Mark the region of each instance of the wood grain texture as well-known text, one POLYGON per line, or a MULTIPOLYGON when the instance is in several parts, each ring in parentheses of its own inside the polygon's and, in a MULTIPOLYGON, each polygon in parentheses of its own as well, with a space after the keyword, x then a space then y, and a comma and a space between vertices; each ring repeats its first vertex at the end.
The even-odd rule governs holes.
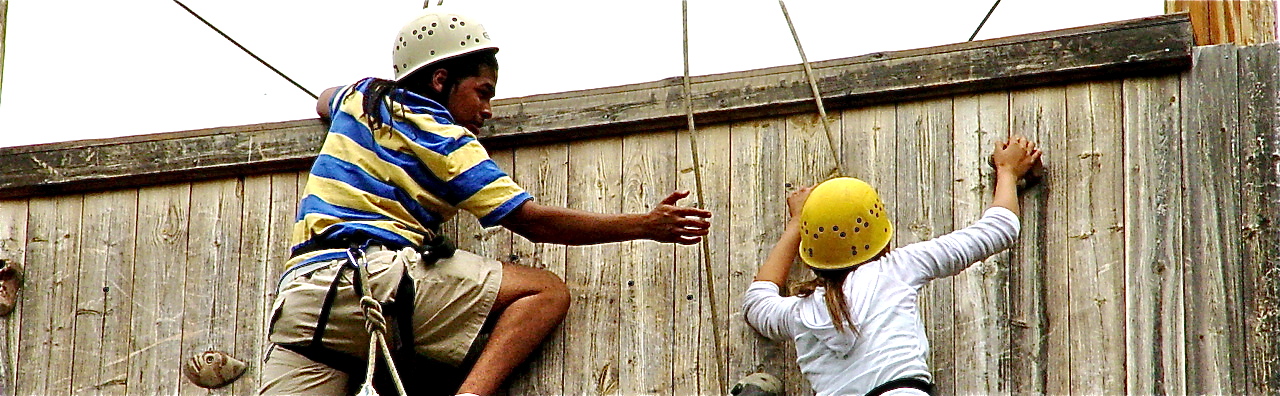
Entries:
POLYGON ((1130 319, 1126 331, 1126 381, 1129 393, 1154 394, 1186 394, 1186 351, 1184 342, 1183 253, 1182 225, 1184 209, 1181 191, 1182 157, 1179 88, 1179 79, 1174 77, 1127 78, 1123 83, 1125 132, 1124 138, 1125 220, 1126 239, 1125 258, 1126 288, 1126 317, 1130 319))
POLYGON ((125 343, 131 333, 128 324, 131 306, 121 303, 129 288, 120 275, 132 273, 137 203, 137 190, 127 189, 85 195, 81 239, 82 247, 78 265, 79 270, 74 340, 75 354, 70 391, 77 394, 94 393, 122 393, 124 372, 120 362, 128 353, 125 343))
POLYGON ((264 325, 263 317, 270 317, 269 305, 263 304, 273 302, 276 294, 276 280, 267 280, 266 274, 269 264, 267 258, 271 250, 287 249, 287 246, 272 246, 270 240, 269 225, 271 206, 271 175, 266 175, 248 176, 243 179, 242 230, 239 235, 239 264, 237 282, 241 287, 237 288, 235 327, 235 341, 234 356, 253 357, 258 364, 250 364, 242 378, 231 385, 231 393, 239 395, 256 394, 261 383, 261 356, 266 349, 265 336, 270 328, 264 325))
MULTIPOLYGON (((235 322, 237 299, 236 290, 226 280, 239 278, 240 241, 239 234, 242 227, 242 184, 238 178, 213 181, 192 183, 188 249, 185 263, 186 279, 184 299, 184 315, 181 359, 183 363, 197 354, 210 350, 224 351, 245 362, 257 362, 256 356, 235 356, 235 322)), ((209 391, 183 379, 180 388, 182 394, 230 394, 232 387, 225 387, 209 391)))
POLYGON ((1067 128, 1063 160, 1056 170, 1064 175, 1062 185, 1067 196, 1065 229, 1069 295, 1069 352, 1071 360, 1070 392, 1084 394, 1126 394, 1124 377, 1125 365, 1125 290, 1123 266, 1124 236, 1123 221, 1124 195, 1122 158, 1123 130, 1121 86, 1117 81, 1075 85, 1067 87, 1067 128))
POLYGON ((783 123, 775 120, 756 120, 730 124, 730 157, 729 178, 732 187, 726 198, 730 203, 728 213, 713 213, 713 233, 728 232, 730 281, 726 295, 730 311, 729 326, 728 380, 734 382, 755 372, 765 372, 780 378, 799 378, 798 367, 786 358, 786 353, 795 349, 790 343, 771 341, 761 336, 746 323, 742 308, 743 295, 755 276, 756 272, 779 237, 787 216, 781 166, 781 151, 772 148, 780 146, 785 131, 783 123))
MULTIPOLYGON (((574 337, 565 347, 565 394, 616 394, 619 384, 618 373, 624 363, 619 360, 619 301, 621 286, 618 276, 622 258, 619 244, 605 244, 596 246, 569 247, 566 253, 566 279, 572 298, 572 306, 563 325, 566 332, 574 337)), ((567 201, 572 208, 602 213, 619 213, 622 206, 622 168, 619 159, 625 149, 621 138, 603 138, 574 144, 569 147, 568 185, 573 187, 568 190, 567 201)))
MULTIPOLYGON (((952 231, 952 157, 953 103, 951 97, 899 104, 897 116, 897 185, 894 199, 900 209, 893 220, 895 236, 894 247, 931 239, 952 231)), ((954 334, 953 277, 932 280, 920 290, 921 314, 929 341, 929 363, 939 393, 955 393, 956 380, 955 341, 954 334)))
MULTIPOLYGON (((621 281, 621 298, 619 327, 619 360, 626 363, 619 367, 619 394, 660 394, 673 392, 673 365, 669 363, 677 356, 684 356, 688 352, 675 349, 673 340, 676 329, 674 325, 673 285, 677 280, 674 269, 678 266, 693 266, 688 262, 675 262, 675 247, 651 241, 643 240, 622 243, 619 247, 627 259, 622 262, 619 275, 621 281)), ((646 213, 676 188, 677 164, 677 135, 674 131, 622 137, 625 150, 619 159, 622 163, 622 213, 646 213)))
POLYGON ((1242 164, 1242 229, 1244 238, 1241 255, 1245 317, 1244 327, 1247 357, 1244 392, 1254 394, 1280 394, 1280 344, 1274 337, 1280 330, 1280 223, 1280 44, 1272 44, 1238 49, 1239 72, 1240 124, 1235 130, 1241 146, 1242 164))
POLYGON ((134 271, 134 301, 136 305, 131 320, 134 337, 131 346, 134 354, 129 371, 128 393, 174 394, 178 392, 179 382, 183 380, 179 371, 182 333, 184 268, 187 245, 191 184, 180 184, 144 188, 139 190, 138 233, 134 271))
POLYGON ((1184 205, 1183 228, 1184 297, 1186 318, 1187 391, 1199 394, 1231 393, 1244 378, 1237 378, 1234 373, 1244 373, 1244 356, 1238 353, 1237 345, 1244 345, 1243 333, 1239 332, 1241 315, 1240 275, 1238 269, 1241 265, 1238 241, 1243 239, 1239 224, 1240 191, 1239 142, 1229 131, 1238 126, 1238 105, 1236 48, 1232 45, 1197 48, 1194 55, 1197 67, 1183 75, 1181 96, 1184 104, 1182 115, 1182 161, 1184 205))

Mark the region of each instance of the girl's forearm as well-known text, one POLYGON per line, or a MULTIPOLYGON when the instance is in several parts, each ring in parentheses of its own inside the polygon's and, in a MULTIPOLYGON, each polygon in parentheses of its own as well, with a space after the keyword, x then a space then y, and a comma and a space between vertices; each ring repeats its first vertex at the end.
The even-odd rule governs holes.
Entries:
POLYGON ((994 190, 994 194, 991 207, 1003 207, 1008 209, 1016 215, 1021 216, 1018 200, 1017 189, 1018 176, 1012 171, 1001 169, 997 169, 996 184, 994 190))
POLYGON ((791 267, 798 253, 800 241, 799 232, 799 216, 790 219, 779 241, 775 245, 758 271, 755 280, 760 281, 769 281, 775 283, 781 288, 785 287, 791 267))

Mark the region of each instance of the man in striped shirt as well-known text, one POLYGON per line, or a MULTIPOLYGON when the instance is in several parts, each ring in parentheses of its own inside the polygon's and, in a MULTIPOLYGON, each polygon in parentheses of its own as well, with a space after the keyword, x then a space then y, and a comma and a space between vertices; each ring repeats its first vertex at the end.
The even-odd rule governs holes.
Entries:
POLYGON ((710 211, 675 205, 688 192, 674 192, 647 214, 603 214, 539 204, 492 161, 475 135, 492 113, 490 105, 497 84, 496 48, 479 22, 462 15, 431 10, 408 24, 400 31, 393 54, 396 81, 371 78, 325 91, 317 105, 318 114, 330 121, 330 129, 309 176, 293 232, 292 256, 279 284, 270 337, 274 345, 265 364, 262 394, 350 394, 352 378, 362 378, 369 337, 358 304, 336 296, 353 287, 340 270, 354 253, 366 256, 371 294, 380 301, 413 299, 412 322, 402 336, 417 354, 455 366, 475 360, 457 393, 490 395, 562 320, 569 306, 568 289, 562 280, 549 271, 496 262, 461 250, 446 258, 416 253, 439 246, 438 226, 461 209, 477 217, 483 226, 503 226, 534 242, 582 245, 642 239, 685 244, 697 243, 708 232, 710 211), (487 345, 476 355, 467 355, 482 328, 491 330, 487 345))

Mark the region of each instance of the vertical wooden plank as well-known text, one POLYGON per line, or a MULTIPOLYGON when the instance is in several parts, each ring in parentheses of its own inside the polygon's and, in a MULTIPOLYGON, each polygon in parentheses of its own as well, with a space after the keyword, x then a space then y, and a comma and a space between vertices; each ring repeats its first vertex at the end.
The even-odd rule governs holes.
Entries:
MULTIPOLYGON (((1062 343, 1067 333, 1067 323, 1052 321, 1059 316, 1051 317, 1048 305, 1066 302, 1060 299, 1047 300, 1050 288, 1059 293, 1055 298, 1065 298, 1066 292, 1062 289, 1066 281, 1056 269, 1045 268, 1049 251, 1061 244, 1050 240, 1054 220, 1061 220, 1061 213, 1054 213, 1053 208, 1061 207, 1061 201, 1050 202, 1055 181, 1047 176, 1044 184, 1021 194, 1021 242, 1013 249, 1010 283, 1010 314, 1012 351, 1014 358, 1012 365, 1012 392, 1017 393, 1053 393, 1052 388, 1061 394, 1067 392, 1065 379, 1069 372, 1066 345, 1062 343), (1049 277, 1064 284, 1049 285, 1049 277), (1061 328, 1060 335, 1052 332, 1061 328)), ((1057 158, 1052 156, 1054 149, 1062 151, 1049 140, 1057 136, 1060 140, 1065 128, 1065 91, 1060 88, 1036 88, 1010 93, 1010 135, 1023 136, 1036 142, 1046 149, 1046 166, 1050 167, 1057 158)), ((1055 258, 1062 259, 1059 253, 1055 258)))
POLYGON ((1241 257, 1243 286, 1241 292, 1244 303, 1246 358, 1245 387, 1237 389, 1249 394, 1280 394, 1280 344, 1275 337, 1280 331, 1280 266, 1280 178, 1280 44, 1272 43, 1259 46, 1240 48, 1238 56, 1239 72, 1240 121, 1237 132, 1243 158, 1241 180, 1243 184, 1241 209, 1244 240, 1241 257))
MULTIPOLYGON (((674 375, 674 394, 695 394, 726 393, 729 383, 727 363, 724 350, 718 350, 716 336, 718 332, 721 342, 726 341, 728 306, 725 246, 728 234, 714 232, 703 240, 711 254, 710 261, 713 272, 709 275, 704 267, 703 247, 698 245, 676 247, 674 294, 675 301, 674 322, 676 329, 688 329, 677 331, 675 351, 696 355, 682 364, 678 360, 674 375), (714 305, 710 299, 712 287, 716 293, 714 305), (725 366, 725 372, 718 371, 725 366), (718 310, 713 316, 712 309, 718 310)), ((703 126, 698 129, 699 153, 703 176, 705 202, 713 213, 727 214, 728 174, 724 164, 728 161, 728 125, 703 126)), ((680 189, 693 192, 681 205, 697 205, 697 200, 689 131, 683 131, 676 148, 680 174, 679 181, 680 189)))
MULTIPOLYGON (((86 208, 101 213, 102 232, 107 233, 96 243, 105 243, 102 259, 105 270, 101 292, 104 299, 101 334, 110 336, 102 338, 102 363, 99 376, 100 382, 93 391, 106 395, 123 395, 128 393, 129 370, 134 362, 132 315, 134 310, 134 269, 137 259, 136 250, 138 235, 139 190, 129 189, 114 193, 95 196, 91 206, 87 198, 86 208)), ((86 217, 86 221, 92 223, 100 222, 97 218, 86 217)))
MULTIPOLYGON (((565 207, 568 190, 568 143, 557 143, 539 146, 515 148, 515 164, 511 169, 513 179, 524 188, 542 204, 565 207)), ((565 348, 567 341, 566 326, 560 326, 529 359, 524 373, 517 373, 509 392, 514 395, 566 394, 565 377, 565 348)), ((551 271, 562 278, 566 278, 565 258, 566 246, 555 244, 534 243, 516 235, 513 239, 513 253, 520 264, 551 271)), ((582 307, 572 306, 571 311, 582 307)))
MULTIPOLYGON (((907 210, 898 210, 895 225, 895 247, 937 237, 952 230, 952 154, 953 104, 950 97, 899 104, 897 116, 898 143, 895 150, 898 159, 896 205, 907 210)), ((939 393, 944 394, 955 394, 956 378, 954 323, 953 278, 943 278, 931 282, 921 290, 921 313, 929 340, 930 354, 930 368, 939 393)))
MULTIPOLYGON (((268 345, 264 338, 269 328, 264 327, 263 317, 270 319, 269 305, 264 306, 263 302, 273 302, 275 295, 275 282, 266 280, 269 263, 266 259, 272 250, 288 250, 288 247, 274 246, 270 242, 271 175, 256 175, 243 178, 242 222, 239 236, 238 285, 236 289, 235 346, 233 356, 243 356, 249 364, 248 369, 241 379, 231 384, 231 393, 238 395, 256 395, 261 381, 262 355, 268 345)), ((284 263, 276 263, 282 268, 284 263)))
MULTIPOLYGON (((677 349, 698 352, 696 382, 677 381, 675 393, 717 394, 727 392, 735 380, 728 377, 727 350, 717 351, 715 331, 719 333, 720 341, 727 342, 729 304, 736 300, 727 295, 729 275, 727 269, 728 234, 726 229, 713 226, 713 230, 704 240, 710 253, 711 275, 704 266, 702 246, 697 245, 681 246, 676 249, 676 329, 698 329, 690 335, 688 347, 697 349, 677 349), (711 288, 715 288, 716 304, 711 304, 711 288), (723 367, 726 372, 718 372, 723 367)), ((722 216, 728 213, 730 194, 728 181, 729 141, 729 124, 698 126, 698 147, 703 176, 704 203, 713 214, 722 216)), ((690 197, 680 202, 681 205, 693 206, 697 204, 691 146, 687 131, 683 131, 677 151, 680 174, 679 189, 691 191, 690 197)))
POLYGON ((83 221, 80 240, 83 245, 77 258, 76 295, 73 323, 74 332, 71 344, 74 350, 74 364, 71 370, 69 389, 75 394, 96 393, 95 387, 101 382, 99 377, 102 364, 102 346, 104 339, 117 336, 102 332, 106 297, 103 291, 106 268, 120 263, 112 263, 107 251, 112 248, 109 243, 112 232, 104 228, 112 222, 106 221, 116 193, 104 192, 85 195, 84 200, 83 221))
POLYGON ((134 338, 132 347, 135 355, 130 363, 128 393, 174 394, 178 389, 180 361, 183 302, 184 269, 191 185, 183 183, 139 189, 138 238, 134 271, 135 307, 131 322, 134 338))
POLYGON ((292 240, 292 229, 297 217, 297 207, 301 197, 298 189, 300 173, 278 173, 270 175, 270 209, 267 220, 267 240, 264 261, 256 264, 262 268, 258 285, 245 285, 258 290, 256 294, 261 316, 257 318, 259 329, 255 335, 258 337, 257 346, 268 346, 267 332, 271 317, 271 307, 275 298, 274 289, 289 257, 292 240))
MULTIPOLYGON (((1064 172, 1047 172, 1039 186, 1031 189, 1028 196, 1038 195, 1044 204, 1041 218, 1044 232, 1038 242, 1043 253, 1043 261, 1028 263, 1041 267, 1043 294, 1042 300, 1045 319, 1043 333, 1045 345, 1046 373, 1045 393, 1054 394, 1065 394, 1070 392, 1070 381, 1074 366, 1071 361, 1069 336, 1070 332, 1069 307, 1073 292, 1069 274, 1069 265, 1044 265, 1048 263, 1070 263, 1070 254, 1066 249, 1068 239, 1067 232, 1068 212, 1067 195, 1069 190, 1064 172)), ((1067 121, 1066 108, 1066 90, 1062 87, 1044 87, 1030 91, 1029 110, 1035 110, 1035 132, 1028 133, 1044 150, 1042 160, 1047 168, 1059 169, 1067 167, 1068 158, 1066 138, 1067 121)), ((1023 208, 1023 214, 1027 213, 1029 208, 1023 208)))
POLYGON ((136 190, 116 190, 85 195, 84 200, 82 246, 79 258, 79 267, 74 339, 73 343, 75 350, 70 389, 75 394, 97 393, 107 386, 118 386, 124 384, 112 382, 105 367, 122 356, 120 348, 126 342, 129 334, 127 326, 120 332, 120 316, 114 310, 122 308, 113 296, 121 291, 118 287, 113 293, 111 285, 119 279, 112 274, 118 274, 124 266, 132 267, 133 234, 136 215, 136 190))
MULTIPOLYGON (((694 266, 693 262, 676 262, 674 247, 643 240, 622 243, 619 249, 625 258, 621 264, 622 278, 619 329, 620 361, 618 394, 660 394, 672 392, 673 368, 671 361, 677 356, 688 357, 690 350, 675 350, 672 340, 674 336, 672 295, 675 266, 694 266)), ((623 145, 626 149, 621 159, 623 168, 622 211, 629 213, 646 213, 675 189, 677 146, 674 130, 630 135, 623 138, 623 145)))
POLYGON ((1182 163, 1184 185, 1183 254, 1180 266, 1185 278, 1184 296, 1186 317, 1187 391, 1199 394, 1230 393, 1243 379, 1235 376, 1244 371, 1242 356, 1236 353, 1235 346, 1243 343, 1242 335, 1234 330, 1242 326, 1239 296, 1232 292, 1239 289, 1239 243, 1242 239, 1238 217, 1240 202, 1238 143, 1228 129, 1236 129, 1238 122, 1237 66, 1234 45, 1195 48, 1195 67, 1183 75, 1182 88, 1183 106, 1182 163))
POLYGON ((23 288, 19 327, 19 336, 21 340, 15 361, 24 362, 17 365, 13 394, 45 394, 51 356, 52 296, 36 298, 31 291, 40 291, 41 296, 52 289, 56 271, 55 261, 58 238, 57 221, 58 201, 56 197, 40 197, 29 200, 26 249, 25 278, 23 288))
MULTIPOLYGON (((564 325, 567 339, 565 355, 565 394, 608 394, 616 392, 618 385, 618 373, 620 362, 618 358, 618 330, 621 253, 619 244, 600 245, 568 248, 566 255, 566 278, 575 306, 571 308, 564 325)), ((621 138, 604 138, 574 143, 569 148, 569 174, 568 185, 572 186, 567 197, 568 207, 601 213, 618 213, 622 205, 621 188, 622 172, 620 159, 625 149, 621 138)))
POLYGON ((1186 394, 1185 369, 1183 279, 1180 263, 1183 256, 1182 226, 1184 209, 1180 191, 1182 184, 1179 81, 1176 77, 1128 78, 1124 83, 1124 95, 1125 230, 1126 316, 1130 321, 1126 329, 1127 392, 1135 394, 1186 394))
POLYGON ((780 235, 787 217, 782 175, 780 141, 785 131, 783 121, 774 119, 764 119, 731 124, 731 163, 729 167, 731 186, 730 197, 732 202, 728 213, 715 213, 712 218, 713 228, 712 233, 725 232, 729 233, 729 267, 731 271, 729 290, 731 314, 730 323, 728 364, 730 371, 727 380, 734 382, 752 373, 765 372, 781 379, 799 377, 798 368, 794 361, 786 358, 786 351, 795 349, 789 342, 774 342, 762 337, 746 323, 742 309, 742 296, 780 235))
POLYGON ((1124 394, 1125 340, 1123 250, 1124 246, 1123 220, 1124 194, 1121 158, 1122 138, 1121 87, 1118 81, 1072 85, 1067 88, 1067 109, 1068 125, 1064 161, 1056 170, 1064 175, 1062 179, 1067 201, 1066 260, 1063 264, 1069 271, 1070 297, 1069 303, 1071 378, 1070 391, 1075 394, 1124 394))
MULTIPOLYGON (((955 389, 956 394, 989 394, 1009 392, 1001 374, 1005 372, 1002 364, 1008 360, 1008 253, 1001 253, 971 266, 953 279, 955 315, 956 368, 955 389)), ((954 100, 954 156, 952 165, 954 200, 952 229, 959 229, 970 225, 979 219, 991 202, 993 170, 987 163, 994 141, 1008 136, 1008 95, 1004 92, 958 96, 954 100)))
POLYGON ((74 360, 74 346, 77 282, 81 242, 81 215, 83 208, 83 194, 61 196, 57 198, 55 221, 55 253, 54 260, 48 263, 55 267, 51 287, 44 296, 52 301, 48 382, 44 391, 54 394, 70 394, 72 364, 74 360))
MULTIPOLYGON (((458 219, 454 220, 457 224, 458 247, 484 257, 506 262, 511 261, 511 244, 512 232, 502 227, 481 227, 477 219, 468 213, 459 213, 458 219)), ((512 149, 504 149, 490 152, 490 157, 501 169, 508 171, 513 168, 514 160, 512 149)))
MULTIPOLYGON (((221 350, 248 362, 255 361, 256 356, 242 356, 234 355, 235 340, 234 327, 236 301, 235 288, 227 286, 234 284, 239 277, 239 234, 241 227, 241 199, 240 182, 238 178, 194 183, 192 189, 189 238, 185 269, 186 285, 181 359, 184 363, 193 356, 207 350, 221 350)), ((182 394, 206 394, 211 393, 183 379, 180 388, 182 394)), ((231 390, 230 386, 211 391, 217 394, 228 394, 231 390)))
MULTIPOLYGON (((25 254, 26 248, 28 199, 0 200, 0 259, 27 267, 25 254)), ((0 317, 0 331, 5 335, 0 341, 0 394, 15 394, 17 366, 17 355, 20 343, 21 306, 26 287, 20 289, 14 310, 8 316, 0 317)))

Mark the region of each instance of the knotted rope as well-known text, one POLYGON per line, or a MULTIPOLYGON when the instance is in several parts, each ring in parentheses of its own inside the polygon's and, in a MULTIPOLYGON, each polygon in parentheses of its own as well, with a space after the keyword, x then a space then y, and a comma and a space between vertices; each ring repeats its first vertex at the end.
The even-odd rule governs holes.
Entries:
POLYGON ((402 396, 408 396, 399 376, 398 371, 385 338, 387 327, 387 322, 382 310, 382 304, 371 296, 367 263, 362 250, 353 248, 348 251, 349 258, 356 271, 356 283, 361 296, 360 303, 361 309, 364 314, 366 330, 371 334, 365 380, 357 395, 364 396, 378 396, 373 386, 373 380, 376 362, 380 352, 386 363, 398 392, 402 396))

